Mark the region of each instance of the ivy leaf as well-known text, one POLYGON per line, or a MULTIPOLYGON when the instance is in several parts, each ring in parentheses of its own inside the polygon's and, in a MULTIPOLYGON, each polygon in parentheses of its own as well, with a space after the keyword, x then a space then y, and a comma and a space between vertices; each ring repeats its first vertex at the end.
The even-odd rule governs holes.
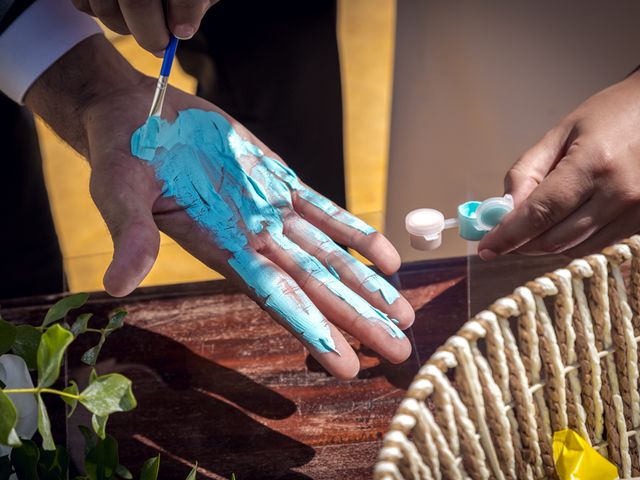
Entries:
POLYGON ((67 450, 63 447, 58 445, 55 450, 49 451, 44 450, 40 452, 40 458, 38 466, 38 472, 40 480, 66 480, 69 467, 69 456, 67 450))
POLYGON ((89 377, 89 382, 90 384, 94 382, 98 377, 98 375, 95 369, 96 368, 92 368, 89 377))
POLYGON ((13 345, 16 338, 17 330, 16 326, 0 317, 0 355, 1 355, 9 351, 13 345))
POLYGON ((90 450, 94 448, 97 444, 99 440, 93 431, 84 425, 79 425, 79 429, 84 438, 85 442, 85 455, 87 455, 90 450))
POLYGON ((98 416, 94 414, 91 421, 93 429, 98 436, 103 440, 106 436, 106 424, 109 416, 98 416))
POLYGON ((75 337, 81 334, 85 333, 88 327, 88 322, 92 315, 91 313, 84 313, 79 315, 71 327, 71 330, 75 337))
POLYGON ((124 325, 124 319, 127 314, 126 310, 121 309, 114 312, 114 313, 110 318, 107 326, 105 329, 108 334, 120 328, 124 325))
POLYGON ((16 328, 16 337, 12 349, 13 353, 23 358, 29 369, 34 371, 37 367, 37 353, 42 333, 38 328, 30 325, 18 325, 16 328))
POLYGON ((42 445, 45 450, 55 450, 55 443, 52 436, 51 431, 51 427, 50 420, 48 415, 47 408, 40 394, 37 395, 38 413, 38 430, 42 437, 43 441, 42 445))
POLYGON ((187 480, 195 480, 196 478, 198 464, 196 461, 196 463, 190 472, 186 479, 187 480))
POLYGON ((89 296, 87 293, 80 293, 68 296, 60 300, 49 309, 42 324, 42 327, 46 327, 52 323, 65 317, 70 310, 78 308, 85 304, 89 296))
POLYGON ((38 387, 45 388, 51 386, 58 378, 65 350, 74 338, 73 334, 59 325, 54 325, 48 328, 42 336, 37 353, 38 379, 38 387))
POLYGON ((13 403, 6 393, 0 390, 0 444, 7 445, 13 447, 19 447, 21 442, 15 430, 15 427, 17 423, 17 411, 13 403))
POLYGON ((11 464, 11 461, 8 455, 0 456, 0 479, 4 480, 9 479, 13 471, 11 464))
POLYGON ((105 375, 96 377, 85 390, 82 391, 80 401, 89 411, 98 416, 106 416, 115 412, 128 411, 136 407, 137 403, 131 388, 131 380, 121 374, 115 373, 105 375))
POLYGON ((95 446, 88 452, 85 458, 85 467, 87 476, 92 480, 105 480, 113 478, 115 472, 119 464, 118 445, 116 440, 112 437, 108 435, 104 440, 99 440, 95 446))
POLYGON ((119 464, 115 471, 116 474, 120 477, 126 480, 130 480, 134 478, 131 472, 124 466, 120 464, 119 464))
POLYGON ((103 333, 100 338, 99 343, 95 346, 87 350, 81 357, 81 361, 87 365, 92 366, 96 364, 98 356, 105 341, 105 334, 103 333))
POLYGON ((19 448, 14 448, 11 453, 11 460, 17 476, 21 480, 38 480, 37 466, 40 458, 40 451, 35 442, 28 440, 24 440, 22 446, 19 448))
POLYGON ((98 344, 84 352, 81 358, 82 362, 93 367, 95 365, 100 352, 108 336, 114 331, 122 327, 124 323, 124 319, 128 313, 124 310, 117 310, 109 320, 108 324, 105 328, 101 330, 101 335, 98 344))
POLYGON ((145 461, 142 467, 140 476, 140 480, 157 480, 158 475, 159 471, 160 459, 160 455, 149 459, 145 461))
MULTIPOLYGON (((62 400, 68 405, 70 406, 70 410, 67 416, 68 418, 71 417, 75 410, 78 402, 78 400, 76 399, 64 396, 61 396, 62 400)), ((78 395, 79 391, 78 387, 75 381, 71 380, 69 384, 62 392, 68 393, 74 395, 78 395)))

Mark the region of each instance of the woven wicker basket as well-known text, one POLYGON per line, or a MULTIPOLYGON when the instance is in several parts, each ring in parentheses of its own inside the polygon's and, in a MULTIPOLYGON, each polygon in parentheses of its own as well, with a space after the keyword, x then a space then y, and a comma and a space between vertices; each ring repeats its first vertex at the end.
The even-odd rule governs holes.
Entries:
POLYGON ((376 480, 422 479, 527 479, 556 478, 551 446, 554 431, 570 428, 581 434, 601 453, 617 465, 621 479, 640 475, 640 411, 638 342, 640 338, 640 235, 598 253, 572 262, 565 268, 557 270, 516 289, 512 295, 502 298, 470 320, 436 352, 419 371, 397 411, 386 434, 374 475, 376 480), (630 262, 627 283, 621 271, 630 262))

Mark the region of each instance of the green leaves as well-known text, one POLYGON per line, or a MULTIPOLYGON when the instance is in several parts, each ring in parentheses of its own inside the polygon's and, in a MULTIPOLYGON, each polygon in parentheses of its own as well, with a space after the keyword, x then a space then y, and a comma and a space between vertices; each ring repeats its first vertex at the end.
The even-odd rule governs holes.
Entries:
POLYGON ((55 450, 47 451, 40 451, 40 459, 38 465, 39 480, 66 480, 69 467, 69 455, 65 448, 61 446, 57 446, 55 450))
POLYGON ((93 366, 96 364, 98 356, 100 352, 105 340, 105 336, 103 334, 100 339, 98 344, 93 347, 89 349, 82 355, 81 360, 84 363, 88 365, 93 366))
POLYGON ((124 319, 128 313, 122 309, 117 309, 114 313, 110 318, 107 327, 104 329, 107 335, 120 328, 124 325, 124 319))
MULTIPOLYGON (((45 451, 38 447, 36 443, 31 440, 24 440, 22 447, 13 449, 11 453, 11 462, 15 470, 19 480, 66 480, 69 467, 69 457, 68 453, 64 447, 59 446, 55 449, 50 451, 45 451)), ((3 478, 0 472, 0 478, 3 478)))
POLYGON ((87 293, 79 293, 65 297, 52 306, 47 313, 42 324, 42 327, 46 327, 51 324, 65 317, 70 310, 79 308, 85 304, 89 296, 87 293))
POLYGON ((29 370, 35 370, 37 367, 37 353, 40 340, 42 334, 41 330, 30 325, 18 325, 16 328, 16 335, 12 350, 15 354, 23 358, 28 366, 29 370))
POLYGON ((158 475, 159 471, 160 461, 160 455, 149 459, 144 463, 142 467, 140 476, 140 480, 157 480, 158 475))
POLYGON ((50 420, 48 414, 46 406, 40 394, 37 395, 38 415, 38 430, 42 437, 43 441, 43 450, 55 450, 56 446, 52 436, 50 420))
POLYGON ((10 399, 7 394, 0 390, 0 443, 14 447, 20 446, 21 444, 20 440, 15 430, 15 427, 17 423, 17 412, 13 403, 10 399))
POLYGON ((195 480, 196 478, 198 464, 196 461, 196 463, 190 472, 186 479, 187 480, 195 480))
POLYGON ((118 444, 114 438, 108 435, 104 440, 98 440, 93 447, 88 450, 85 459, 85 467, 87 476, 92 480, 107 480, 113 478, 116 470, 119 466, 118 444))
POLYGON ((13 449, 11 453, 11 460, 17 475, 20 480, 38 480, 38 475, 37 468, 40 457, 40 451, 37 445, 32 440, 25 440, 20 448, 13 449))
POLYGON ((92 417, 92 426, 96 434, 102 439, 106 438, 106 424, 109 416, 98 416, 94 414, 92 417))
POLYGON ((75 322, 71 325, 71 330, 75 337, 86 332, 88 327, 88 322, 92 315, 91 313, 85 313, 78 316, 75 322))
MULTIPOLYGON (((124 310, 115 311, 110 317, 106 326, 100 329, 90 327, 91 313, 79 314, 73 323, 65 318, 71 310, 83 306, 89 297, 83 293, 64 298, 51 307, 40 326, 22 325, 16 326, 0 318, 0 356, 10 351, 23 358, 29 370, 37 370, 38 382, 34 388, 29 380, 28 387, 7 387, 0 382, 0 444, 13 446, 12 455, 0 457, 0 480, 7 478, 14 472, 20 480, 66 480, 69 475, 69 455, 63 447, 55 445, 52 435, 52 427, 45 400, 49 394, 59 395, 69 407, 69 417, 73 414, 79 402, 91 412, 93 431, 83 425, 81 429, 86 441, 85 452, 85 476, 76 477, 76 480, 100 480, 133 479, 131 472, 119 462, 117 441, 106 433, 106 426, 110 414, 132 410, 138 404, 133 394, 131 381, 123 375, 116 373, 99 376, 93 368, 89 375, 89 385, 81 392, 73 380, 62 391, 53 387, 60 375, 61 366, 68 348, 77 336, 87 333, 96 333, 100 335, 98 343, 84 354, 82 360, 91 365, 95 364, 101 349, 109 335, 123 326, 126 314, 124 310), (22 405, 20 401, 12 402, 10 394, 29 394, 31 403, 35 395, 38 418, 37 426, 42 440, 42 445, 31 440, 20 440, 16 431, 16 426, 22 405)), ((144 465, 141 474, 141 480, 157 480, 160 460, 159 456, 148 460, 144 465)), ((196 480, 197 464, 188 475, 187 480, 196 480)), ((20 362, 23 373, 27 375, 24 365, 20 362)))
POLYGON ((120 477, 126 480, 130 480, 134 478, 132 474, 127 468, 120 464, 116 469, 115 473, 120 477))
POLYGON ((16 327, 11 323, 5 320, 0 317, 0 355, 1 355, 9 351, 13 345, 16 337, 16 327))
POLYGON ((89 411, 98 416, 106 416, 112 413, 124 411, 128 411, 136 407, 137 403, 131 388, 131 381, 127 378, 120 374, 114 373, 96 377, 85 390, 82 391, 80 401, 89 411))
POLYGON ((122 327, 127 313, 125 310, 117 310, 110 318, 106 327, 100 331, 101 336, 97 345, 91 348, 84 353, 81 359, 83 363, 92 366, 96 364, 97 358, 107 337, 116 330, 122 327))
MULTIPOLYGON (((74 412, 78 402, 77 398, 73 398, 66 396, 61 396, 62 400, 68 405, 70 406, 70 410, 67 416, 70 417, 74 412)), ((75 381, 71 380, 70 383, 63 391, 65 393, 77 396, 79 395, 78 387, 75 381)))
POLYGON ((5 480, 5 479, 9 479, 13 470, 11 465, 11 461, 8 455, 7 455, 0 457, 0 479, 5 480))
POLYGON ((57 379, 60 372, 60 368, 65 351, 74 338, 73 334, 59 325, 54 325, 48 328, 42 336, 37 352, 38 387, 45 388, 51 386, 57 379))

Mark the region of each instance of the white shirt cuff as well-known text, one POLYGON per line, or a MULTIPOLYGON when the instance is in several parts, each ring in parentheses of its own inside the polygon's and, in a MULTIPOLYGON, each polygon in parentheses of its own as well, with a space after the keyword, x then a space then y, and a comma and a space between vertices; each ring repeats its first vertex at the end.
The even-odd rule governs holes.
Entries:
POLYGON ((29 87, 53 64, 67 52, 83 40, 102 31, 91 17, 75 9, 70 0, 35 0, 0 36, 0 90, 16 102, 21 103, 29 87))

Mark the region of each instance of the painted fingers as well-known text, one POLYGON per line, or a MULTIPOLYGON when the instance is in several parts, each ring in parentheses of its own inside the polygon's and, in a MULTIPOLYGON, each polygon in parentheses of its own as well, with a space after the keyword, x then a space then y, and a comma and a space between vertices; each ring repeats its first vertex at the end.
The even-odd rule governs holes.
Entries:
POLYGON ((340 331, 327 319, 297 280, 293 278, 277 264, 250 247, 234 252, 219 248, 211 240, 211 233, 200 227, 183 211, 172 209, 164 213, 156 213, 156 221, 163 231, 177 240, 182 247, 206 265, 221 272, 225 277, 239 286, 274 319, 288 330, 308 349, 311 354, 325 369, 338 378, 351 378, 356 375, 359 369, 359 362, 355 353, 340 331))
MULTIPOLYGON (((365 284, 371 284, 371 289, 354 283, 354 289, 350 287, 338 272, 346 273, 350 268, 336 259, 336 268, 331 266, 327 267, 316 257, 308 253, 290 239, 276 233, 272 235, 273 244, 262 252, 295 280, 322 313, 334 324, 349 333, 392 362, 397 363, 404 361, 411 353, 411 345, 400 328, 406 328, 411 321, 411 317, 405 313, 398 293, 379 276, 366 275, 365 284), (404 316, 403 322, 389 315, 389 304, 398 302, 395 311, 404 316), (371 303, 376 303, 385 309, 377 308, 371 303), (386 299, 382 298, 381 291, 385 293, 386 299)), ((352 271, 351 278, 356 278, 352 271)))

